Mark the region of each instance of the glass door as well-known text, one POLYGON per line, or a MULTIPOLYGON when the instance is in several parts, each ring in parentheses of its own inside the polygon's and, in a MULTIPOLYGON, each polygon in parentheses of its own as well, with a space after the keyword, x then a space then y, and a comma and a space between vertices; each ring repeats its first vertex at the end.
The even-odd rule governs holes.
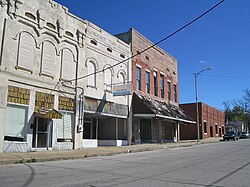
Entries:
POLYGON ((35 123, 35 124, 33 127, 33 145, 32 143, 33 148, 48 148, 52 147, 52 120, 50 119, 40 118, 36 118, 35 123))

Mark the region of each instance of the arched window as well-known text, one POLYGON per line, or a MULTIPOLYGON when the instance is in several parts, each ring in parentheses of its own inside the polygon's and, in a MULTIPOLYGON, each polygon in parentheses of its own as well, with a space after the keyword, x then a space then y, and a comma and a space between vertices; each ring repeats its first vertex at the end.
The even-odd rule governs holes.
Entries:
POLYGON ((74 57, 72 52, 68 49, 63 49, 62 52, 62 56, 61 54, 62 59, 61 72, 61 79, 67 81, 74 79, 75 79, 76 67, 76 63, 74 61, 74 57))
POLYGON ((34 38, 28 33, 25 32, 20 34, 19 43, 19 51, 18 55, 17 68, 18 68, 29 71, 32 73, 32 71, 34 64, 34 56, 36 44, 34 38))
POLYGON ((88 72, 88 76, 89 74, 88 79, 88 86, 95 87, 96 87, 96 68, 94 63, 90 61, 91 62, 88 62, 87 66, 88 72))
POLYGON ((43 75, 48 76, 53 78, 54 76, 55 62, 56 52, 55 47, 51 42, 45 41, 42 45, 42 53, 41 66, 40 71, 41 75, 43 75))
POLYGON ((119 84, 125 84, 125 76, 123 72, 120 72, 118 76, 119 82, 119 84))
POLYGON ((106 86, 106 90, 112 91, 111 90, 112 86, 112 74, 111 69, 107 68, 109 69, 105 68, 104 73, 104 82, 106 86))

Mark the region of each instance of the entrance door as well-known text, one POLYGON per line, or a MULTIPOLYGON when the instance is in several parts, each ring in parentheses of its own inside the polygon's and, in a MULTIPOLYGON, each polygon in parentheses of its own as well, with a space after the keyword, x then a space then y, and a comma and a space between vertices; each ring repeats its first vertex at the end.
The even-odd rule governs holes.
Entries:
POLYGON ((34 127, 33 128, 33 140, 32 147, 35 148, 48 148, 52 147, 52 120, 50 119, 40 118, 36 118, 34 127))
POLYGON ((210 129, 210 137, 213 137, 213 126, 211 124, 210 129))
POLYGON ((149 119, 141 119, 140 123, 141 133, 141 140, 143 141, 148 140, 146 141, 150 141, 152 140, 151 137, 151 120, 149 119))

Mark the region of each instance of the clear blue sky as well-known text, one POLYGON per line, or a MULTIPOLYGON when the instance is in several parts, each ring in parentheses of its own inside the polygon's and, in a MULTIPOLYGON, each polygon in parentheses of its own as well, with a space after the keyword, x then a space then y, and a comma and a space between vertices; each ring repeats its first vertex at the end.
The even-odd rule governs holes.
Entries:
MULTIPOLYGON (((250 0, 225 0, 221 5, 201 19, 159 45, 164 50, 173 56, 178 60, 179 86, 179 103, 195 102, 194 75, 192 74, 210 66, 214 70, 203 72, 198 78, 199 101, 203 102, 218 109, 223 109, 222 102, 234 99, 241 99, 244 95, 243 90, 250 88, 250 0)), ((111 34, 115 34, 127 31, 129 28, 133 27, 151 41, 156 42, 172 33, 207 10, 221 0, 122 0, 93 0, 89 1, 85 0, 57 0, 55 1, 67 7, 71 13, 83 19, 85 19, 97 25, 111 34)))

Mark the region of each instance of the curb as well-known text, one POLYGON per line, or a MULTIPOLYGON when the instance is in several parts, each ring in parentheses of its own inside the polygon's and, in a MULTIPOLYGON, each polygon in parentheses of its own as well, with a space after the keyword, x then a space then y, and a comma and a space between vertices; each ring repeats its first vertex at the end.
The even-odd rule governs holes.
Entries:
POLYGON ((72 155, 68 156, 54 156, 48 152, 48 156, 41 155, 41 157, 27 157, 16 159, 13 158, 0 160, 0 165, 15 164, 28 164, 40 162, 54 161, 65 160, 81 159, 94 157, 105 156, 111 156, 119 154, 124 154, 142 152, 158 150, 163 149, 167 149, 165 150, 176 148, 188 147, 205 144, 214 143, 218 143, 221 141, 219 140, 209 141, 197 143, 196 141, 188 142, 183 142, 172 144, 173 143, 157 144, 148 144, 150 145, 143 147, 139 147, 144 145, 142 144, 137 146, 116 147, 115 146, 113 150, 105 150, 107 151, 99 150, 92 150, 92 152, 88 150, 83 151, 83 155, 74 155, 74 153, 72 150, 72 155))

